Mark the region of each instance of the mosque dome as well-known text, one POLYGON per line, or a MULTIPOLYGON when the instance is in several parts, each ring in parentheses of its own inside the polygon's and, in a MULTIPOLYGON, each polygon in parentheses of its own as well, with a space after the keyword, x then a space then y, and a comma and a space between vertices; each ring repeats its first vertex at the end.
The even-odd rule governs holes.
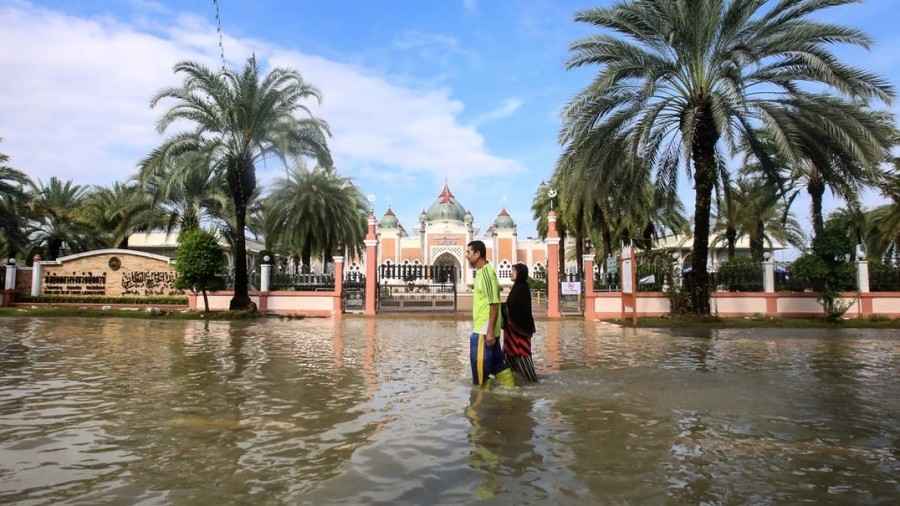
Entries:
POLYGON ((395 229, 399 228, 399 221, 397 217, 394 213, 391 208, 388 208, 383 217, 379 223, 379 227, 382 229, 395 229))
POLYGON ((456 199, 450 190, 447 184, 445 183, 442 190, 437 199, 430 207, 426 213, 426 217, 428 222, 439 221, 453 221, 464 222, 466 215, 466 211, 456 199))
POLYGON ((494 225, 496 229, 514 229, 515 225, 514 221, 505 208, 500 211, 500 212, 495 220, 494 225))

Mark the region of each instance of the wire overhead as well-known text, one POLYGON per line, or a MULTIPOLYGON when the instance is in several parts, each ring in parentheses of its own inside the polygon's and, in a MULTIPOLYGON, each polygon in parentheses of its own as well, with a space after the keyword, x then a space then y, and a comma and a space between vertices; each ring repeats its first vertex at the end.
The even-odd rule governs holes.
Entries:
POLYGON ((217 27, 218 43, 222 68, 224 72, 226 65, 224 53, 223 36, 221 19, 220 8, 219 0, 212 0, 214 7, 217 27))

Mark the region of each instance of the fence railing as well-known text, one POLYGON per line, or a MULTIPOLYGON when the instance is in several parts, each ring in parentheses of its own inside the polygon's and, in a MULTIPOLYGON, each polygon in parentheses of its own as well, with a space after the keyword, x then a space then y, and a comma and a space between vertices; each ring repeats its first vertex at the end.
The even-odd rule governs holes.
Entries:
POLYGON ((271 278, 270 289, 274 291, 331 291, 335 289, 335 280, 333 274, 310 273, 291 274, 289 273, 273 273, 271 278))
MULTIPOLYGON (((223 288, 229 290, 233 290, 235 286, 234 272, 233 271, 225 273, 218 276, 221 281, 220 283, 223 288)), ((260 286, 260 273, 257 271, 248 271, 248 285, 251 290, 258 290, 260 286)))
POLYGON ((449 265, 379 265, 379 279, 396 281, 408 283, 423 280, 435 283, 456 283, 456 270, 455 266, 449 265))
POLYGON ((710 272, 710 285, 715 291, 734 292, 760 292, 764 291, 764 272, 761 264, 754 269, 743 270, 722 270, 715 272, 710 272))
POLYGON ((882 266, 879 268, 870 268, 869 273, 869 279, 870 291, 875 292, 896 292, 900 291, 900 267, 882 266))
POLYGON ((608 272, 604 273, 595 273, 594 278, 594 284, 593 288, 594 292, 612 292, 621 290, 620 276, 618 272, 608 272))

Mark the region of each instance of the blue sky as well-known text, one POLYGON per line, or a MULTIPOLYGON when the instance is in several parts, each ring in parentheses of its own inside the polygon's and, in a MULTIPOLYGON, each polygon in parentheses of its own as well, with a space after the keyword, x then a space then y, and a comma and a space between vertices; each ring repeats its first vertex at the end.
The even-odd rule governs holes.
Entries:
MULTIPOLYGON (((325 100, 318 112, 335 128, 332 143, 340 171, 353 177, 366 193, 374 194, 379 214, 392 204, 407 228, 414 226, 418 212, 433 201, 444 178, 484 229, 503 206, 507 207, 519 225, 520 238, 534 233, 529 207, 536 185, 550 174, 559 149, 556 140, 561 106, 590 79, 592 71, 565 71, 568 43, 592 31, 571 21, 574 11, 608 1, 482 1, 302 2, 221 0, 226 59, 238 63, 254 50, 268 64, 293 66, 323 90, 325 100)), ((58 1, 32 2, 0 0, 1 75, 21 77, 0 83, 0 149, 13 157, 16 165, 35 177, 62 176, 97 185, 129 176, 137 159, 161 139, 152 126, 159 113, 146 105, 152 92, 176 82, 170 67, 181 58, 214 62, 217 54, 212 1, 58 1)), ((894 1, 870 0, 860 5, 831 10, 826 19, 863 28, 877 41, 873 52, 840 49, 837 54, 900 83, 900 37, 894 28, 896 17, 894 1)), ((259 168, 263 182, 279 176, 282 170, 273 165, 259 168)), ((687 208, 693 206, 690 185, 683 181, 681 193, 687 208)), ((795 211, 806 222, 808 203, 801 199, 795 211)), ((868 204, 879 201, 876 195, 866 195, 868 204)))

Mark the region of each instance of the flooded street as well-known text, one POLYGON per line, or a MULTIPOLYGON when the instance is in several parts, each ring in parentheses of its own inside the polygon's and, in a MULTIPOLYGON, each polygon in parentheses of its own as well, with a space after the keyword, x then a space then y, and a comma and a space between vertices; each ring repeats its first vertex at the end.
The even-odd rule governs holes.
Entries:
POLYGON ((900 498, 900 340, 895 331, 762 330, 684 331, 634 330, 578 321, 540 322, 534 348, 541 384, 524 388, 483 391, 469 385, 467 321, 413 319, 264 320, 240 322, 4 318, 0 330, 0 503, 28 505, 73 504, 517 504, 796 504, 898 504, 900 498))

